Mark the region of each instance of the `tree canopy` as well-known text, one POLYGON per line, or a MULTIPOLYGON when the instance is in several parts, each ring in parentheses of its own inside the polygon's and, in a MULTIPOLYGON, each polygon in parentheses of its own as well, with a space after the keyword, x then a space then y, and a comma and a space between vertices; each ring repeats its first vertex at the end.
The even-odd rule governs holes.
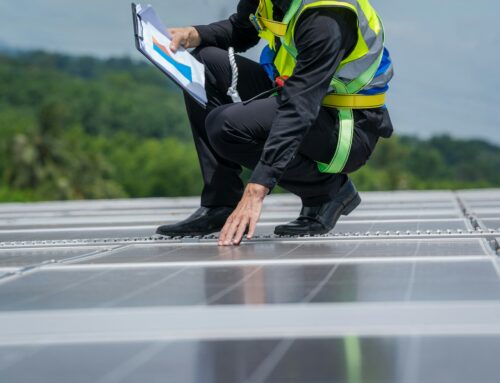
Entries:
MULTIPOLYGON (((101 60, 89 57, 72 57, 41 52, 31 52, 14 56, 0 56, 0 174, 0 201, 20 201, 98 198, 198 195, 203 185, 181 94, 159 71, 149 65, 125 59, 101 60)), ((388 140, 381 140, 369 164, 352 176, 360 190, 427 189, 443 188, 500 187, 500 147, 478 140, 458 140, 444 135, 425 140, 412 137, 396 136, 388 140)))

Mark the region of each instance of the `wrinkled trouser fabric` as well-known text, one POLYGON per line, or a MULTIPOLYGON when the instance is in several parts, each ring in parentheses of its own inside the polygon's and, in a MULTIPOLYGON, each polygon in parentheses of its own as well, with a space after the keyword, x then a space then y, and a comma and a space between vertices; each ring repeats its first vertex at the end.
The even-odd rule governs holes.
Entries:
MULTIPOLYGON (((239 103, 233 104, 231 98, 226 95, 232 76, 227 51, 213 47, 197 48, 193 53, 206 66, 206 87, 208 99, 207 109, 204 109, 185 93, 186 107, 200 164, 204 185, 201 197, 201 205, 206 207, 221 206, 236 206, 242 195, 244 188, 240 176, 243 167, 253 169, 259 161, 264 145, 269 134, 278 106, 276 96, 254 101, 246 105, 239 103)), ((355 128, 351 153, 343 174, 327 174, 319 172, 315 160, 329 163, 334 154, 337 140, 338 122, 337 111, 321 107, 319 117, 304 139, 298 153, 290 163, 279 182, 280 186, 300 197, 305 206, 317 206, 333 198, 347 178, 346 174, 359 169, 370 156, 378 140, 377 135, 355 128)), ((259 64, 243 57, 236 56, 239 73, 238 90, 242 99, 247 100, 260 93, 272 88, 273 84, 259 64)))

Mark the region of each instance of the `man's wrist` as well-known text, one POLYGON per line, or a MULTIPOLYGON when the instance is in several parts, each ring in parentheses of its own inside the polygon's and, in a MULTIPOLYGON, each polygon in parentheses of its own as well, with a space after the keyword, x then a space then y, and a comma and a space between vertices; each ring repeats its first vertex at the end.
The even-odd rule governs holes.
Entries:
POLYGON ((281 172, 275 168, 271 166, 265 164, 261 161, 259 161, 252 174, 250 178, 249 183, 259 184, 269 189, 269 193, 275 187, 278 182, 278 180, 281 176, 281 172))
POLYGON ((263 185, 254 183, 249 183, 246 188, 246 192, 249 196, 258 198, 259 199, 263 200, 268 194, 270 190, 270 189, 263 185))
POLYGON ((214 42, 212 38, 212 41, 208 38, 211 34, 211 30, 210 26, 206 25, 197 25, 191 27, 194 28, 198 34, 200 41, 199 47, 200 46, 205 46, 214 45, 214 42))
POLYGON ((200 45, 201 43, 201 36, 198 30, 193 26, 191 26, 190 29, 189 35, 190 43, 191 47, 196 47, 200 45))

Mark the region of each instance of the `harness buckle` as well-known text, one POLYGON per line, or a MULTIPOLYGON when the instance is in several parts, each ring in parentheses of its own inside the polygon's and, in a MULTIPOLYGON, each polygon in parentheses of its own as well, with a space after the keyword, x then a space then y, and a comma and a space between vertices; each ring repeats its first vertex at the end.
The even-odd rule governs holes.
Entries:
POLYGON ((249 19, 252 24, 257 31, 257 32, 261 33, 264 29, 258 18, 254 13, 250 14, 249 19))
POLYGON ((288 76, 279 76, 277 77, 276 77, 274 82, 277 88, 278 87, 280 89, 284 87, 285 85, 286 80, 290 77, 288 76))

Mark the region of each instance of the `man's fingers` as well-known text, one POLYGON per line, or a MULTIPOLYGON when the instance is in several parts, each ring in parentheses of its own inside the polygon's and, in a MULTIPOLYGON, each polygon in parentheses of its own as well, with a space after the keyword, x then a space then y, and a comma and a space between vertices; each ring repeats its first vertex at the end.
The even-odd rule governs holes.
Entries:
POLYGON ((224 242, 226 237, 227 232, 230 226, 233 219, 233 217, 231 214, 226 221, 219 235, 219 239, 218 243, 219 245, 223 245, 224 242))
POLYGON ((233 243, 236 245, 238 245, 240 244, 243 237, 245 231, 248 225, 248 218, 244 218, 239 224, 239 226, 233 239, 233 243))
POLYGON ((228 224, 226 223, 219 234, 219 238, 218 243, 219 246, 223 245, 223 243, 225 239, 225 232, 226 234, 228 224))
POLYGON ((223 245, 228 246, 232 244, 233 243, 231 243, 236 232, 239 226, 240 221, 239 217, 236 217, 230 225, 227 232, 226 233, 225 238, 223 242, 223 245))
POLYGON ((250 220, 248 227, 247 239, 250 240, 252 239, 256 229, 257 219, 256 217, 252 217, 250 220))
POLYGON ((167 31, 171 40, 170 49, 175 53, 181 46, 187 49, 189 48, 193 48, 199 45, 201 40, 198 31, 193 27, 186 27, 182 28, 168 28, 167 31))
POLYGON ((187 45, 188 37, 186 33, 181 31, 174 31, 172 34, 172 40, 170 45, 170 49, 175 53, 181 45, 182 46, 186 48, 187 48, 187 45))
POLYGON ((227 241, 229 232, 234 221, 235 217, 234 213, 228 217, 228 218, 223 228, 220 233, 219 238, 219 245, 224 245, 227 241))
POLYGON ((181 34, 175 34, 170 45, 170 50, 171 48, 172 52, 176 52, 182 42, 182 38, 183 38, 181 34))

